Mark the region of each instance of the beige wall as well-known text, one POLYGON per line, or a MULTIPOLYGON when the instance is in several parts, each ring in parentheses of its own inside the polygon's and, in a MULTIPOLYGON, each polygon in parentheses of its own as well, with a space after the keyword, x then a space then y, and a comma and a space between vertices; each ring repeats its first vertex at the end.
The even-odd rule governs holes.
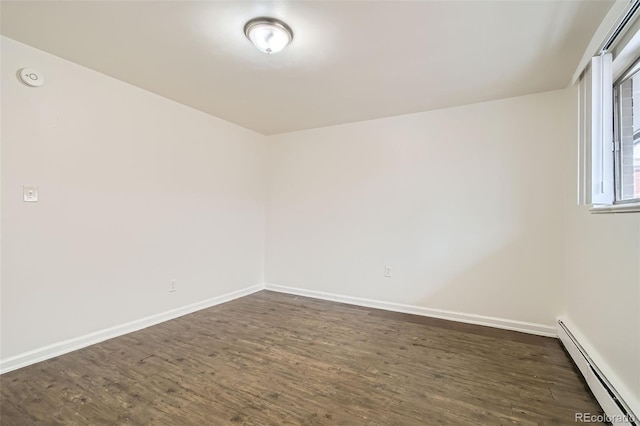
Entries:
MULTIPOLYGON (((622 394, 624 399, 640 413, 640 213, 604 214, 591 214, 586 206, 577 206, 577 134, 572 134, 571 143, 565 145, 566 189, 565 264, 566 315, 585 348, 598 366, 622 394)), ((572 128, 577 128, 577 92, 571 90, 573 102, 572 128)))
POLYGON ((2 358, 254 285, 263 282, 265 204, 264 171, 265 139, 260 135, 21 44, 2 37, 2 273, 1 310, 2 358), (26 66, 40 70, 47 80, 45 86, 31 89, 18 82, 15 71, 26 66), (41 201, 36 204, 22 203, 23 184, 39 185, 41 201), (176 279, 178 292, 168 293, 169 282, 176 279))
POLYGON ((570 133, 571 95, 565 90, 448 109, 272 136, 269 140, 269 185, 267 228, 266 282, 273 284, 350 296, 553 326, 563 307, 563 180, 565 163, 561 149, 570 133), (393 277, 383 277, 384 265, 393 266, 393 277))

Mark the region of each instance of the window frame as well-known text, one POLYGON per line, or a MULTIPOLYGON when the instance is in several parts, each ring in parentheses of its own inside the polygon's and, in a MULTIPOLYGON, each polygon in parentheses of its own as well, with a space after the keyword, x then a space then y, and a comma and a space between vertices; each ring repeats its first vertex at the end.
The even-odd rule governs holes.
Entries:
MULTIPOLYGON (((580 172, 579 178, 585 188, 584 197, 579 194, 579 200, 590 206, 591 213, 640 213, 640 198, 622 200, 619 170, 621 159, 618 148, 619 130, 614 128, 618 126, 619 115, 617 90, 618 85, 632 76, 637 69, 633 68, 640 62, 640 47, 636 52, 632 65, 623 72, 613 73, 616 63, 611 52, 602 52, 593 58, 590 65, 581 76, 579 97, 581 122, 585 119, 584 126, 581 124, 579 138, 581 145, 585 147, 585 155, 579 154, 579 162, 585 166, 584 173, 580 172)), ((640 42, 640 29, 637 34, 640 42)))
POLYGON ((594 207, 613 206, 615 202, 615 176, 613 152, 614 146, 614 124, 613 61, 611 53, 605 52, 592 58, 590 70, 590 80, 586 83, 590 85, 590 157, 590 181, 591 185, 590 202, 594 207))
POLYGON ((616 2, 598 28, 585 51, 571 82, 578 85, 578 143, 577 204, 588 207, 590 213, 640 213, 640 198, 622 200, 618 188, 626 189, 620 186, 620 176, 616 169, 619 165, 616 139, 614 134, 616 103, 614 96, 614 85, 636 62, 640 56, 640 0, 628 0, 624 2, 616 2))
POLYGON ((614 146, 612 146, 614 167, 614 197, 612 205, 640 204, 640 197, 624 199, 622 194, 623 190, 622 172, 623 162, 623 155, 621 131, 622 124, 621 109, 622 98, 620 92, 622 84, 633 78, 636 74, 640 73, 640 58, 636 58, 632 65, 627 68, 613 84, 613 117, 614 121, 613 136, 614 146))

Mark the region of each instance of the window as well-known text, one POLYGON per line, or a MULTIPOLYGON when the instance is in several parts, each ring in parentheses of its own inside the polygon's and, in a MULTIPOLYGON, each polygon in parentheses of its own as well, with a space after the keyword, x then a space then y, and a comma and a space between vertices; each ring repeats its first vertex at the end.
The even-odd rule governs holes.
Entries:
POLYGON ((640 0, 631 0, 627 2, 616 3, 600 26, 586 51, 574 75, 574 83, 578 83, 579 109, 578 203, 591 206, 594 213, 621 212, 640 212, 640 0))
POLYGON ((610 211, 640 211, 640 29, 632 35, 633 55, 622 56, 626 51, 616 52, 605 51, 592 59, 580 78, 580 164, 580 203, 593 205, 595 212, 610 211))
POLYGON ((640 62, 628 70, 614 86, 615 102, 614 156, 615 172, 615 201, 619 203, 640 202, 640 62))

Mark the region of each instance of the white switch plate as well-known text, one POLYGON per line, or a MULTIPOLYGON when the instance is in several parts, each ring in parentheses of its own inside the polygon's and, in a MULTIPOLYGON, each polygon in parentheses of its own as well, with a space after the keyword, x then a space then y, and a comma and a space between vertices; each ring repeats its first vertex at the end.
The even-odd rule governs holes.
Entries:
POLYGON ((392 275, 392 270, 391 266, 385 266, 384 271, 384 276, 387 277, 391 277, 392 275))
POLYGON ((37 202, 38 200, 38 187, 34 186, 25 186, 27 185, 23 186, 23 198, 24 202, 37 202))

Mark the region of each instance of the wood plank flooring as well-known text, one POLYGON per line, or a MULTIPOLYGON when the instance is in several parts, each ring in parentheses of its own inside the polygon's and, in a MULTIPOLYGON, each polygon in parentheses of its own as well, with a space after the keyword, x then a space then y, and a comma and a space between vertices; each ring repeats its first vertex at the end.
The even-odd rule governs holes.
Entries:
POLYGON ((542 337, 263 291, 0 376, 0 425, 51 425, 485 425, 573 425, 576 412, 602 413, 600 408, 556 339, 542 337))

